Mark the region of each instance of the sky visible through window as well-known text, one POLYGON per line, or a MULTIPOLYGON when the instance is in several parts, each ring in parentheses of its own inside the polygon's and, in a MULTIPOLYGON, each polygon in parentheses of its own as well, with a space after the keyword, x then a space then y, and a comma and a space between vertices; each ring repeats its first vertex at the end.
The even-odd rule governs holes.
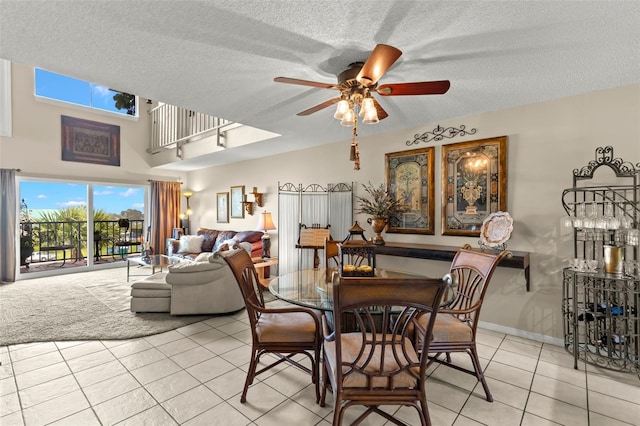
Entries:
MULTIPOLYGON (((39 211, 59 210, 71 207, 87 205, 87 184, 23 181, 20 185, 20 196, 25 202, 32 215, 37 215, 39 211)), ((144 212, 144 187, 93 185, 94 205, 95 210, 101 209, 109 213, 119 215, 123 211, 133 209, 144 212)))
POLYGON ((35 72, 35 94, 38 96, 68 102, 75 104, 113 112, 126 115, 127 109, 116 109, 113 96, 121 92, 111 90, 107 87, 74 78, 40 69, 36 67, 35 72))

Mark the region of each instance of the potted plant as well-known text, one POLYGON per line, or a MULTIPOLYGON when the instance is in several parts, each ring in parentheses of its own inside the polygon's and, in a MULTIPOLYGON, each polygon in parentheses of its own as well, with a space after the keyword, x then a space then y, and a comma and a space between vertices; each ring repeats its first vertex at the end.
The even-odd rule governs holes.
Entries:
POLYGON ((22 233, 20 236, 20 265, 23 266, 23 265, 28 267, 28 265, 25 260, 32 255, 34 250, 33 249, 33 242, 30 233, 22 233))
POLYGON ((362 185, 367 195, 361 197, 357 196, 356 198, 359 204, 356 213, 363 213, 372 216, 366 220, 371 226, 376 235, 372 242, 377 245, 384 245, 384 241, 381 234, 389 223, 390 219, 395 218, 407 210, 400 200, 394 198, 381 183, 377 188, 370 183, 362 185))

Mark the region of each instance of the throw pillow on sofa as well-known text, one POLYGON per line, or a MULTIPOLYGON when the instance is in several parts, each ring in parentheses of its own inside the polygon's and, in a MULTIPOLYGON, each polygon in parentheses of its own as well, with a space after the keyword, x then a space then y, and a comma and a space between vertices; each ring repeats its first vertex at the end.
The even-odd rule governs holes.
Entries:
POLYGON ((216 252, 219 248, 221 246, 228 240, 234 238, 237 232, 235 231, 220 231, 218 234, 215 245, 214 244, 213 252, 216 252))
POLYGON ((190 236, 184 235, 180 237, 178 253, 201 253, 202 243, 205 237, 201 236, 190 236))
POLYGON ((201 252, 194 260, 194 262, 209 262, 209 259, 211 255, 212 257, 212 253, 208 252, 201 252))

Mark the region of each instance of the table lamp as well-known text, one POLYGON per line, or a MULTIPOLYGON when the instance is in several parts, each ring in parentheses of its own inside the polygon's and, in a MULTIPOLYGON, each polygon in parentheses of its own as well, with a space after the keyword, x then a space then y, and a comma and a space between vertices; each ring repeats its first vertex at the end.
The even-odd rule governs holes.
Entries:
POLYGON ((263 231, 262 242, 263 253, 262 258, 270 258, 270 237, 267 232, 267 231, 276 229, 270 212, 264 212, 260 215, 258 224, 257 229, 263 231))

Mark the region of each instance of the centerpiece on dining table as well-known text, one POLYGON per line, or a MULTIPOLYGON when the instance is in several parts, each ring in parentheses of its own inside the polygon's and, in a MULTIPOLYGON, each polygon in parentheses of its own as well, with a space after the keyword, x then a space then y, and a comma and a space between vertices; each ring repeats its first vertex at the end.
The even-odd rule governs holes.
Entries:
POLYGON ((368 241, 348 240, 338 244, 340 260, 340 275, 344 277, 371 277, 375 276, 375 247, 372 242, 368 241))

